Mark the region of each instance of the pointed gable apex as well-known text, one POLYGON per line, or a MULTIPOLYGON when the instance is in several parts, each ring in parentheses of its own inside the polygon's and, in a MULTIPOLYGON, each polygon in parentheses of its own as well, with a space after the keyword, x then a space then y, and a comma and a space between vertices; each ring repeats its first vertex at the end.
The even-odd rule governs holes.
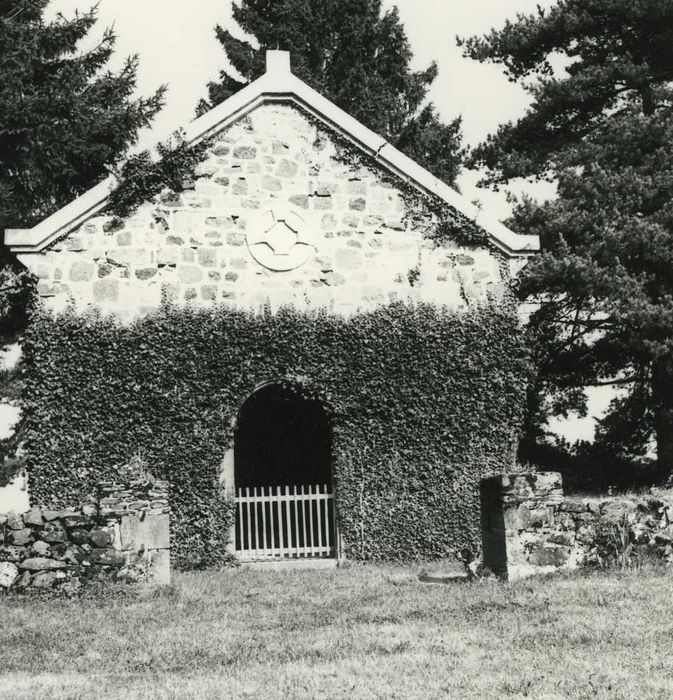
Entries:
MULTIPOLYGON (((454 189, 442 181, 299 79, 291 72, 290 53, 283 51, 266 51, 266 72, 259 78, 202 116, 190 123, 184 130, 186 143, 195 144, 222 131, 262 104, 269 103, 288 103, 296 105, 350 141, 381 166, 410 184, 422 193, 436 196, 450 207, 474 222, 486 233, 491 244, 510 257, 527 256, 539 250, 539 237, 517 234, 493 217, 482 211, 454 189)), ((36 253, 42 251, 54 241, 105 209, 110 193, 116 185, 116 178, 110 176, 103 181, 30 229, 6 229, 5 244, 13 251, 19 253, 36 253)))

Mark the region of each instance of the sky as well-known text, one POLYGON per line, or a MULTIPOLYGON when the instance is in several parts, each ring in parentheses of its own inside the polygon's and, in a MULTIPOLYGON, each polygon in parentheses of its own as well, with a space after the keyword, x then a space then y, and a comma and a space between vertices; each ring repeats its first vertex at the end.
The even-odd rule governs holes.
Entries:
MULTIPOLYGON (((114 25, 118 37, 116 54, 112 64, 117 65, 129 54, 139 54, 138 89, 140 94, 149 94, 161 84, 168 84, 167 104, 150 131, 141 136, 141 146, 146 147, 166 138, 175 130, 193 119, 195 105, 206 93, 207 81, 215 79, 226 64, 225 54, 214 35, 214 28, 217 23, 241 34, 231 17, 231 0, 98 0, 99 16, 98 37, 105 26, 114 25)), ((424 68, 433 60, 438 63, 439 74, 430 92, 430 98, 446 121, 462 115, 464 142, 472 146, 483 139, 501 123, 515 118, 525 110, 529 99, 521 87, 508 81, 498 66, 478 63, 463 57, 454 37, 483 34, 521 13, 535 13, 537 6, 546 7, 556 4, 553 0, 384 0, 384 7, 397 5, 413 51, 415 68, 424 68)), ((504 195, 476 188, 478 173, 465 173, 457 183, 469 200, 477 200, 496 217, 503 218, 510 212, 504 195)), ((90 8, 95 0, 53 0, 48 9, 53 16, 59 11, 67 16, 90 8)), ((550 194, 548 185, 531 189, 541 197, 550 194)))

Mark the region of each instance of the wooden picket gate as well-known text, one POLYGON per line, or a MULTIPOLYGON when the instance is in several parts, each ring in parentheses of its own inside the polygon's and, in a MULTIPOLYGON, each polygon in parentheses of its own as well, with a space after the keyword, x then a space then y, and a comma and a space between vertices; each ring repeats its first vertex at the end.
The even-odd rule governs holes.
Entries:
POLYGON ((241 560, 265 560, 296 558, 327 558, 336 556, 336 543, 334 497, 327 485, 303 486, 248 487, 238 488, 236 500, 236 555, 241 560))

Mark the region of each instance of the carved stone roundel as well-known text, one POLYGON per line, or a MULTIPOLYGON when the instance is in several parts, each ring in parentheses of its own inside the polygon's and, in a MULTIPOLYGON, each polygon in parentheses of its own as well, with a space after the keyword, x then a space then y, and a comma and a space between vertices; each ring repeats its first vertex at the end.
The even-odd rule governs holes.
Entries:
POLYGON ((292 210, 281 207, 275 207, 261 213, 248 222, 246 236, 248 248, 253 258, 261 265, 272 271, 286 271, 294 269, 306 262, 315 251, 314 237, 311 228, 300 215, 292 210))

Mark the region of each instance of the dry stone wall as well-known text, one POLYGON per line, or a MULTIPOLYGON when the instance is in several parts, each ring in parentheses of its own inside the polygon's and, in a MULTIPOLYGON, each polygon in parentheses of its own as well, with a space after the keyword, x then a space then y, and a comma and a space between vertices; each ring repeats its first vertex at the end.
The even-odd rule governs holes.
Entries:
POLYGON ((100 483, 98 496, 76 508, 50 510, 34 508, 22 514, 11 513, 0 516, 0 590, 51 589, 57 588, 69 593, 77 592, 83 583, 95 580, 108 580, 132 582, 145 581, 157 585, 167 585, 170 581, 169 501, 167 482, 152 480, 134 480, 124 483, 106 482, 100 483))
POLYGON ((326 307, 344 315, 398 300, 428 301, 461 308, 503 295, 508 271, 501 254, 487 247, 465 247, 449 243, 438 246, 426 236, 437 224, 436 216, 421 203, 406 200, 400 183, 371 166, 365 154, 344 163, 334 137, 293 106, 274 104, 261 106, 221 134, 183 193, 164 192, 124 221, 110 216, 96 216, 41 254, 20 254, 21 261, 39 278, 39 292, 55 310, 64 307, 70 298, 80 310, 92 306, 132 318, 159 306, 162 294, 176 303, 200 305, 224 304, 253 309, 263 304, 326 307))
POLYGON ((560 473, 501 474, 484 480, 481 486, 482 510, 482 539, 485 565, 496 574, 512 579, 585 566, 621 565, 626 566, 646 560, 673 564, 673 498, 654 495, 639 497, 613 497, 602 500, 565 498, 560 473))

